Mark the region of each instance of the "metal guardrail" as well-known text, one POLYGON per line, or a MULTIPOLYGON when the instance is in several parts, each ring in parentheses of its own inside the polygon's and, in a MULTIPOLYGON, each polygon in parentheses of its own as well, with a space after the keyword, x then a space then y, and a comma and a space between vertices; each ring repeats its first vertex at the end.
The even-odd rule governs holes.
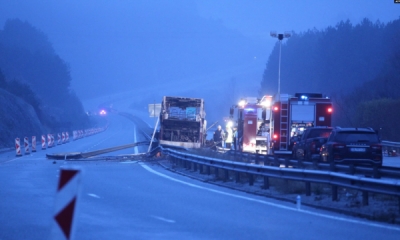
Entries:
POLYGON ((145 142, 140 142, 129 144, 113 147, 94 151, 88 152, 75 152, 63 153, 45 154, 48 159, 60 160, 73 159, 80 159, 87 158, 107 153, 125 149, 134 147, 138 146, 147 145, 150 143, 147 141, 143 141, 145 142))
POLYGON ((385 194, 399 198, 399 211, 400 209, 400 180, 388 180, 369 178, 362 176, 356 176, 337 172, 290 168, 281 168, 274 166, 259 165, 254 163, 247 163, 197 155, 189 152, 184 152, 172 149, 167 149, 159 147, 152 152, 161 151, 171 157, 173 161, 177 161, 187 168, 203 171, 205 166, 208 175, 212 167, 218 173, 218 169, 225 171, 225 181, 228 177, 229 171, 235 172, 236 179, 241 176, 237 173, 244 173, 248 174, 250 186, 254 184, 254 176, 264 176, 264 188, 269 189, 269 177, 305 182, 306 186, 306 195, 311 196, 311 183, 322 183, 331 185, 332 195, 332 201, 338 200, 338 187, 345 187, 362 191, 364 205, 368 205, 368 192, 385 194))

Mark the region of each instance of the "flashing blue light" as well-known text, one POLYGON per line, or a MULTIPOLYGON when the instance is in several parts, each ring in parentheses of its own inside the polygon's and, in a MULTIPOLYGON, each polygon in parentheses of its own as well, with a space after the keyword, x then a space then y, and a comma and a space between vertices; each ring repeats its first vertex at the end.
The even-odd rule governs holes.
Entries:
POLYGON ((301 96, 301 100, 307 100, 309 98, 307 96, 303 95, 301 96))
POLYGON ((252 108, 245 108, 244 110, 248 112, 254 111, 256 109, 252 108))

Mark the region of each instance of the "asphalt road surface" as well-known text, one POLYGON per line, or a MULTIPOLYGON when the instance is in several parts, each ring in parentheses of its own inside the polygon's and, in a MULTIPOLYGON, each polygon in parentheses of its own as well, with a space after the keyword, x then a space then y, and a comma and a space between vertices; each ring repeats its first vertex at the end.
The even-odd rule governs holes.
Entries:
MULTIPOLYGON (((110 116, 110 126, 105 132, 59 146, 20 157, 16 157, 14 152, 0 153, 0 239, 48 239, 54 223, 54 206, 60 167, 74 166, 82 170, 81 184, 74 222, 74 239, 386 239, 400 239, 400 226, 383 224, 304 207, 299 211, 293 203, 281 202, 232 190, 201 182, 170 172, 155 164, 137 161, 67 161, 61 160, 55 162, 44 157, 46 153, 91 151, 145 140, 132 122, 120 116, 110 116)), ((147 146, 118 151, 107 155, 132 154, 147 151, 147 146)))

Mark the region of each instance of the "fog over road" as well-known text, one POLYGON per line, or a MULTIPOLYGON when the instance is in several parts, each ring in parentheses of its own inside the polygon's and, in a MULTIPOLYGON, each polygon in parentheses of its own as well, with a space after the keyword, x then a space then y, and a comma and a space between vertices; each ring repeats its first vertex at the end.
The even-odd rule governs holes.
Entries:
MULTIPOLYGON (((36 153, 16 158, 14 152, 0 153, 0 239, 44 239, 49 235, 53 216, 54 201, 60 166, 76 166, 82 169, 82 185, 81 194, 77 204, 75 238, 81 239, 270 239, 398 239, 400 230, 397 226, 380 224, 304 207, 299 212, 293 204, 244 193, 197 181, 168 171, 160 166, 150 162, 128 161, 124 162, 110 161, 55 161, 45 159, 45 153, 90 151, 144 140, 135 125, 123 117, 109 115, 110 125, 105 132, 44 151, 40 150, 36 153)), ((144 146, 136 149, 128 149, 106 155, 130 154, 146 151, 148 147, 144 146)))

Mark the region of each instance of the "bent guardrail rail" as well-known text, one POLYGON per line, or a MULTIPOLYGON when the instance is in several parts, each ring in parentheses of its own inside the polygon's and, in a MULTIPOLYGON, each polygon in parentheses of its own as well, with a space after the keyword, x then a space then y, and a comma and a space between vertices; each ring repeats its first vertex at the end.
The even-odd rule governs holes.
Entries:
POLYGON ((139 146, 143 145, 147 145, 150 143, 147 141, 142 141, 144 142, 140 142, 129 144, 114 147, 88 152, 75 152, 63 153, 45 154, 48 159, 60 160, 71 159, 77 159, 88 158, 94 156, 103 154, 116 151, 125 149, 139 146))

